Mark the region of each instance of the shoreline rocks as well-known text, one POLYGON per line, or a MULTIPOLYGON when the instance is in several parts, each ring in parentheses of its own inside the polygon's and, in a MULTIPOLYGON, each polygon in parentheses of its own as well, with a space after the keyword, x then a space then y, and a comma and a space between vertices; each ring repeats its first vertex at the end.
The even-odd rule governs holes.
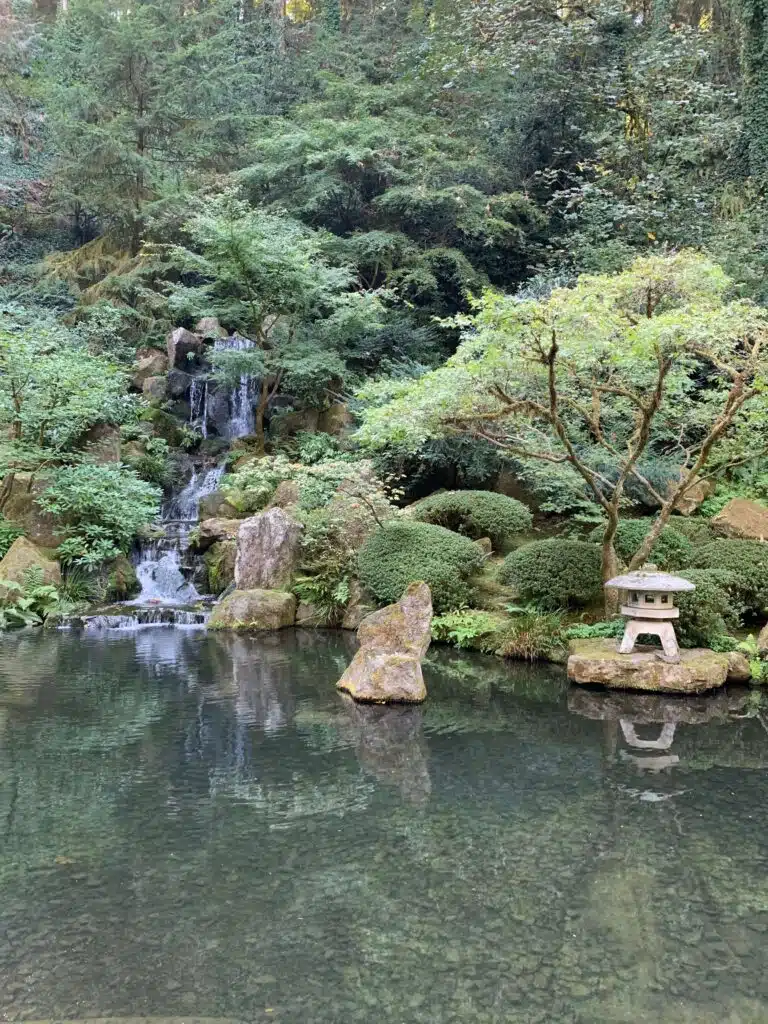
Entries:
POLYGON ((238 632, 261 631, 274 631, 293 626, 295 621, 297 605, 295 596, 287 592, 267 589, 237 589, 224 598, 215 606, 208 623, 208 628, 214 630, 220 629, 238 632))

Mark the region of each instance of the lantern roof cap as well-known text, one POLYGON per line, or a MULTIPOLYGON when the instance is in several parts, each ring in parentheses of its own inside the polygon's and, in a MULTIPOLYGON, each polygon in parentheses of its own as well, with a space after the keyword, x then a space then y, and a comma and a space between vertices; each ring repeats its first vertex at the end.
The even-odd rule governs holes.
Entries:
POLYGON ((649 592, 678 592, 695 590, 695 585, 686 579, 663 572, 652 572, 636 571, 615 577, 607 582, 604 586, 625 590, 635 590, 649 592))

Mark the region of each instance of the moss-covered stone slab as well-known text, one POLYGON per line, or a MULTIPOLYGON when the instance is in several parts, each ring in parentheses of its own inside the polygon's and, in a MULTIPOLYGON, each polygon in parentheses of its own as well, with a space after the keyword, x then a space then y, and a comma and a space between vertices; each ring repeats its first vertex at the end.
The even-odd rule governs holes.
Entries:
POLYGON ((229 630, 238 632, 261 631, 272 631, 293 626, 295 622, 297 602, 293 594, 282 591, 259 589, 235 590, 215 607, 208 624, 210 629, 229 630))
POLYGON ((575 683, 586 685, 600 685, 612 689, 681 694, 706 692, 721 687, 727 680, 729 669, 729 659, 727 654, 702 649, 682 650, 679 663, 670 663, 662 659, 657 648, 639 647, 629 655, 619 654, 617 641, 600 639, 596 640, 573 640, 569 646, 568 677, 575 683))

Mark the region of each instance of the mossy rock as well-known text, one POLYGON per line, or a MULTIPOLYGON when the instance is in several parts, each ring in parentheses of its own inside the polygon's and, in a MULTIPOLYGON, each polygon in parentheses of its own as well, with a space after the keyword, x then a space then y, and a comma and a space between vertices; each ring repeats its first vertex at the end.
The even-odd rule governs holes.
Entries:
POLYGON ((118 602, 130 600, 141 592, 141 587, 134 567, 127 556, 121 555, 111 562, 108 569, 107 584, 105 597, 108 602, 118 602))
POLYGON ((154 435, 163 439, 172 447, 181 447, 185 437, 182 422, 161 408, 152 407, 144 410, 141 415, 142 419, 152 424, 154 435))
POLYGON ((295 625, 297 603, 295 595, 282 591, 259 589, 235 590, 225 598, 215 607, 208 624, 208 629, 241 632, 275 631, 295 625))
MULTIPOLYGON (((39 568, 42 574, 42 582, 47 585, 60 586, 62 577, 59 563, 47 557, 44 551, 25 537, 19 537, 13 543, 4 557, 0 562, 0 581, 8 581, 23 585, 27 574, 32 568, 39 568)), ((7 589, 0 584, 0 598, 5 596, 7 589)))
POLYGON ((207 575, 208 589, 211 594, 218 595, 222 593, 234 582, 237 540, 222 540, 215 543, 207 550, 204 556, 204 562, 207 575))

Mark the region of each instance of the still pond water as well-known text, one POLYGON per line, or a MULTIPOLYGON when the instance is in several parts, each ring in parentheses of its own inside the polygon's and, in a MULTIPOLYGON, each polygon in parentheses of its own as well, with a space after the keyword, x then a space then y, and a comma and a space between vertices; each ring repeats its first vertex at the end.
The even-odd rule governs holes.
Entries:
POLYGON ((567 690, 560 670, 503 666, 497 661, 439 651, 430 655, 428 703, 422 708, 360 708, 347 702, 332 688, 350 655, 350 641, 338 635, 305 633, 253 640, 175 628, 109 635, 17 634, 0 639, 0 1022, 141 1017, 302 1024, 496 1024, 764 1024, 768 1019, 768 849, 767 810, 768 720, 756 695, 744 690, 683 703, 567 690))

